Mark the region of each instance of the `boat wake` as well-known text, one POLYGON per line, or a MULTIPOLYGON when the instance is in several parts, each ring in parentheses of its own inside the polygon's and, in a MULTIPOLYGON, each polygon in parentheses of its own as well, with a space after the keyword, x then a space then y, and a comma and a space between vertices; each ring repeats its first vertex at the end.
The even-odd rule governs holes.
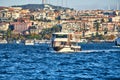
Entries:
POLYGON ((57 52, 53 50, 52 51, 48 51, 46 52, 59 53, 70 53, 68 54, 77 53, 120 53, 120 49, 111 49, 107 50, 84 50, 77 52, 57 52))
POLYGON ((111 49, 107 50, 87 50, 79 51, 82 53, 107 53, 116 52, 120 52, 120 49, 111 49))
POLYGON ((120 46, 114 46, 112 47, 119 48, 120 48, 120 46))

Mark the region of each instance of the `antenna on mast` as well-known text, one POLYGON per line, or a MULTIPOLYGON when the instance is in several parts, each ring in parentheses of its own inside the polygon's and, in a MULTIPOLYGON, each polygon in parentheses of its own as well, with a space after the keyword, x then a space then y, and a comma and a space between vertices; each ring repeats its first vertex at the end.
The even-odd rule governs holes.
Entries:
POLYGON ((109 0, 108 1, 108 10, 110 10, 110 4, 109 0))

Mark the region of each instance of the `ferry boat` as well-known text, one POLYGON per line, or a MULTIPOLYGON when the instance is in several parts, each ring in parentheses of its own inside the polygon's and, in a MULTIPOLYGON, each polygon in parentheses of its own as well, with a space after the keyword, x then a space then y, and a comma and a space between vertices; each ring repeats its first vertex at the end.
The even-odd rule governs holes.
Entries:
POLYGON ((23 44, 27 45, 38 46, 46 47, 49 47, 49 41, 45 40, 38 40, 34 39, 32 40, 25 40, 25 43, 23 44))
POLYGON ((116 46, 120 46, 120 37, 119 37, 115 39, 115 44, 116 46))
POLYGON ((75 38, 75 34, 73 33, 68 33, 60 32, 56 32, 58 33, 53 33, 52 36, 52 47, 54 51, 61 52, 77 52, 81 51, 81 47, 78 45, 79 41, 75 38))

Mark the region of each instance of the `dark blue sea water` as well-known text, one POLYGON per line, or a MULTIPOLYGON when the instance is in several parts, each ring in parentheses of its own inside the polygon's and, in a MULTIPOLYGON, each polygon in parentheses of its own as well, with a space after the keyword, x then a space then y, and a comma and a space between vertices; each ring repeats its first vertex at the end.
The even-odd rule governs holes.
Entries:
POLYGON ((120 80, 120 47, 116 47, 115 48, 114 43, 90 43, 88 44, 81 44, 82 48, 82 50, 81 52, 73 53, 57 53, 53 51, 49 50, 45 47, 37 46, 28 46, 22 45, 8 44, 0 45, 0 80, 120 80))

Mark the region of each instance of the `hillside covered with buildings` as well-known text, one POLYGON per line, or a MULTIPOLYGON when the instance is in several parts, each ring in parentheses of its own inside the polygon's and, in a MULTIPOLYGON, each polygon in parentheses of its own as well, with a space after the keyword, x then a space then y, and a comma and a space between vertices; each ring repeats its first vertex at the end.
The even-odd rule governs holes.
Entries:
POLYGON ((79 38, 85 38, 91 40, 111 40, 115 39, 120 30, 120 10, 80 10, 76 10, 68 8, 58 7, 53 6, 46 4, 40 5, 42 6, 37 5, 35 6, 39 6, 38 8, 34 7, 30 7, 28 4, 29 8, 25 7, 25 5, 21 7, 22 6, 4 7, 0 7, 0 39, 14 40, 23 39, 35 39, 33 38, 40 39, 50 39, 53 32, 60 31, 62 27, 62 31, 65 32, 75 32, 81 35, 80 36, 79 38))

